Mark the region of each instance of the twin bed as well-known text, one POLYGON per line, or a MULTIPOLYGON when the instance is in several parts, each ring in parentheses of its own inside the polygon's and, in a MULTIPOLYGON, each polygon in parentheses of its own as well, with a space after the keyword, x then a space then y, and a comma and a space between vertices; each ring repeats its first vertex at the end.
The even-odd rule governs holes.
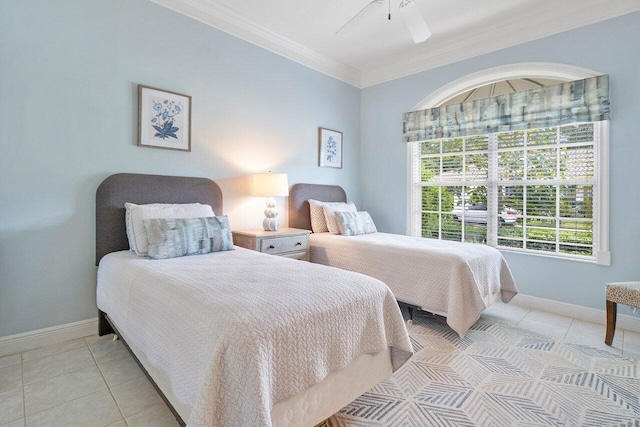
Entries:
MULTIPOLYGON (((417 308, 446 317, 448 325, 462 337, 476 321, 484 309, 499 298, 508 303, 518 292, 508 266, 501 253, 495 249, 485 245, 462 243, 383 233, 378 232, 353 236, 345 236, 323 232, 310 235, 310 261, 347 270, 359 272, 381 280, 392 290, 397 300, 417 308)), ((309 199, 325 202, 347 202, 345 190, 338 186, 310 184, 296 184, 291 188, 289 196, 289 227, 312 230, 309 199)))
MULTIPOLYGON (((512 276, 501 254, 493 248, 378 233, 350 237, 317 232, 311 236, 310 263, 282 258, 240 248, 230 251, 157 260, 140 257, 129 251, 125 221, 125 203, 209 204, 216 215, 222 215, 222 195, 218 186, 210 179, 128 174, 117 174, 106 178, 96 192, 96 261, 99 265, 97 291, 100 336, 116 331, 171 408, 179 422, 191 426, 312 426, 326 419, 400 367, 412 354, 412 347, 396 300, 444 316, 451 327, 462 336, 491 302, 500 296, 507 302, 517 293, 512 276)), ((346 195, 340 187, 297 183, 290 191, 289 226, 311 230, 308 198, 328 202, 346 202, 346 195)))
POLYGON ((179 421, 190 426, 312 426, 327 418, 401 366, 413 353, 403 319, 394 296, 382 282, 364 275, 242 249, 158 260, 139 257, 130 252, 125 227, 125 203, 201 203, 210 205, 216 215, 222 215, 222 196, 218 185, 207 179, 125 174, 109 176, 98 188, 96 197, 96 256, 99 263, 97 291, 100 335, 117 332, 171 407, 179 421))

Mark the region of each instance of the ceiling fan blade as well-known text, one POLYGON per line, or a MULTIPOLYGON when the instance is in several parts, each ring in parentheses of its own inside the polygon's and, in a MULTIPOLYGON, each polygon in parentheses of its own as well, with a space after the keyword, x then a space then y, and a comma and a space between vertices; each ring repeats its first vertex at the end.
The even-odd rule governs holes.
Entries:
POLYGON ((402 0, 402 1, 399 7, 404 19, 413 39, 416 44, 423 42, 429 38, 431 34, 421 13, 414 0, 402 0))
POLYGON ((346 34, 356 27, 357 22, 364 21, 367 16, 368 16, 384 5, 384 0, 374 0, 369 3, 339 29, 336 32, 336 34, 341 33, 346 34))

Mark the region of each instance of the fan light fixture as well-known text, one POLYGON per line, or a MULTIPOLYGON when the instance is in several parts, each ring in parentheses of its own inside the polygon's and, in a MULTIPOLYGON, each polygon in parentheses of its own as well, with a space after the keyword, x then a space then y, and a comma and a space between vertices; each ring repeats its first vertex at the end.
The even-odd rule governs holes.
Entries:
POLYGON ((421 13, 414 0, 403 0, 399 7, 404 19, 413 39, 416 44, 423 42, 429 38, 431 34, 421 13))
MULTIPOLYGON (((400 0, 399 8, 411 35, 415 44, 422 43, 432 35, 421 13, 414 0, 400 0)), ((384 6, 384 0, 374 0, 369 3, 339 29, 336 33, 345 35, 352 32, 359 22, 363 22, 384 6)), ((391 20, 391 14, 389 10, 388 20, 391 20)), ((391 0, 389 0, 389 9, 391 0)))

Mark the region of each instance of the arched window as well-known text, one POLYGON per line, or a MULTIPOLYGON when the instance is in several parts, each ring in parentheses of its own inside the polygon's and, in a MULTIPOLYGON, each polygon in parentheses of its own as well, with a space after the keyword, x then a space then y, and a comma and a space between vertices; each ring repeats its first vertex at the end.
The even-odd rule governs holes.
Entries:
POLYGON ((609 172, 608 77, 592 71, 560 64, 532 64, 528 63, 495 68, 462 78, 431 94, 417 105, 414 112, 405 113, 405 138, 408 142, 408 233, 424 237, 486 244, 502 249, 610 264, 608 229, 608 180, 609 172), (471 103, 474 97, 482 96, 482 90, 487 98, 471 103), (526 91, 525 83, 537 87, 526 91))

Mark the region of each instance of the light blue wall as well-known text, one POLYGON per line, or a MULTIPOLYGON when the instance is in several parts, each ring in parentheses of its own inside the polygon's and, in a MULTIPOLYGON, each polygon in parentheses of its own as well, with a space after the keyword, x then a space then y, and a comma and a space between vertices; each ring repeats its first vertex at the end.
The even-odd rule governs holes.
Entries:
MULTIPOLYGON (((209 177, 226 183, 249 172, 288 172, 290 182, 340 183, 357 201, 359 192, 360 90, 145 0, 1 0, 0 11, 0 337, 13 334, 96 317, 94 249, 95 189, 111 173, 126 172, 209 177), (137 83, 192 95, 192 153, 137 147, 137 83), (317 126, 323 126, 344 131, 344 169, 317 168, 317 126)), ((252 225, 236 208, 237 227, 260 226, 261 209, 252 225)), ((242 199, 229 184, 224 188, 225 201, 242 199)))
POLYGON ((402 113, 411 110, 421 99, 450 82, 474 72, 506 64, 524 62, 555 62, 579 66, 609 74, 611 81, 611 211, 610 241, 613 263, 611 268, 580 262, 504 252, 521 292, 530 295, 596 308, 604 308, 604 283, 609 281, 640 280, 640 230, 638 213, 640 209, 640 42, 640 12, 629 15, 474 58, 368 88, 362 90, 361 125, 361 195, 364 208, 370 211, 379 230, 404 234, 406 226, 406 150, 402 140, 402 113))
POLYGON ((4 0, 0 2, 0 320, 0 337, 95 317, 94 217, 95 189, 111 173, 126 172, 210 177, 222 183, 226 205, 237 227, 258 226, 247 212, 256 209, 234 182, 248 173, 270 170, 289 173, 290 182, 340 183, 351 197, 371 212, 382 231, 405 233, 406 151, 401 142, 401 115, 433 90, 469 73, 503 64, 529 61, 562 62, 610 73, 612 106, 611 244, 614 266, 609 267, 506 253, 522 293, 601 308, 604 281, 639 279, 640 232, 637 227, 640 198, 638 194, 640 136, 638 70, 640 66, 640 14, 634 14, 365 89, 360 90, 144 0, 4 0), (137 83, 193 95, 192 152, 187 153, 137 147, 137 83), (344 131, 344 169, 317 168, 317 125, 344 131))

